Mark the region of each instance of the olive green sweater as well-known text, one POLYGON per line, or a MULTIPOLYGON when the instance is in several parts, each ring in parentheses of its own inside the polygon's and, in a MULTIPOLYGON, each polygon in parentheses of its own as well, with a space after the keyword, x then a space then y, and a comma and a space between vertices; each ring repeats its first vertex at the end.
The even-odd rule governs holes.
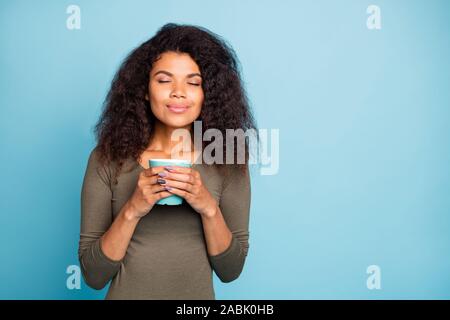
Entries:
POLYGON ((181 206, 154 205, 150 212, 140 220, 135 230, 124 258, 120 261, 112 261, 101 251, 100 238, 108 230, 114 219, 135 190, 139 174, 144 168, 136 161, 131 159, 126 162, 116 185, 112 181, 115 166, 103 166, 99 165, 97 149, 93 149, 89 157, 81 191, 81 228, 78 255, 84 280, 91 288, 102 289, 111 281, 106 299, 215 299, 212 277, 212 269, 222 282, 230 282, 239 277, 245 262, 249 246, 250 176, 235 170, 226 178, 222 177, 214 166, 203 164, 194 164, 193 168, 199 171, 204 184, 218 203, 227 225, 233 234, 230 246, 223 252, 213 257, 208 254, 200 215, 184 200, 181 206))

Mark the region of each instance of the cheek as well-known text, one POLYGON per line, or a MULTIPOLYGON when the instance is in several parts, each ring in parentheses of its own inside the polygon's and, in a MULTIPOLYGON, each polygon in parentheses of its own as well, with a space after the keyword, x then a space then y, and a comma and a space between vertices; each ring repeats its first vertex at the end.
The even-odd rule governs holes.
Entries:
POLYGON ((200 91, 196 92, 194 96, 193 95, 193 99, 196 105, 201 108, 202 104, 203 106, 204 98, 204 94, 202 90, 198 90, 200 91))
POLYGON ((168 94, 166 91, 168 90, 164 88, 160 88, 156 89, 155 87, 151 86, 149 88, 149 92, 151 99, 152 104, 155 106, 156 106, 160 104, 164 101, 168 94))

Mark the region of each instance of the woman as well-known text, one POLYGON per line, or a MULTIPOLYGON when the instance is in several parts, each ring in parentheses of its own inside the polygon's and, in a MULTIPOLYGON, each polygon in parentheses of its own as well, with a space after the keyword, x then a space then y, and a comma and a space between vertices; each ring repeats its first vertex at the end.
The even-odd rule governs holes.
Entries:
MULTIPOLYGON (((193 164, 191 168, 177 167, 149 167, 148 160, 152 158, 170 158, 178 141, 172 141, 171 136, 175 129, 184 129, 191 133, 194 121, 202 121, 202 131, 215 127, 225 135, 225 129, 255 129, 254 123, 241 82, 234 52, 219 37, 202 28, 184 25, 167 24, 160 29, 155 36, 137 48, 126 58, 116 75, 106 99, 104 110, 96 127, 97 145, 90 154, 81 192, 81 227, 79 247, 79 260, 84 279, 89 286, 99 290, 112 280, 106 299, 215 299, 212 278, 212 270, 224 282, 233 281, 241 274, 248 251, 250 198, 250 177, 248 167, 248 151, 245 147, 245 164, 199 164, 197 160, 202 151, 194 149, 191 141, 187 150, 181 154, 181 158, 190 159, 193 164), (184 197, 183 204, 177 206, 157 205, 157 201, 174 194, 184 197)), ((202 142, 203 148, 209 142, 202 142)))

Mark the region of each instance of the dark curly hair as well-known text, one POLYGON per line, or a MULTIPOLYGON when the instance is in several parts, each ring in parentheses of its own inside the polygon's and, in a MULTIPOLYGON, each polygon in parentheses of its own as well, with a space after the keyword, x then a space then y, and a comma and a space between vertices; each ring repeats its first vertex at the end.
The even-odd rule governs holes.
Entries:
MULTIPOLYGON (((149 76, 152 66, 162 53, 170 51, 186 53, 196 62, 202 75, 202 86, 204 93, 204 100, 200 114, 197 120, 201 120, 203 132, 211 128, 215 128, 221 131, 225 138, 226 129, 253 129, 257 132, 255 122, 242 84, 238 62, 235 53, 231 47, 217 35, 202 27, 169 23, 160 28, 156 34, 131 52, 122 63, 112 81, 111 87, 104 102, 102 114, 95 128, 95 134, 98 142, 96 148, 100 155, 100 161, 103 165, 116 161, 117 167, 113 180, 117 185, 117 178, 126 160, 131 156, 135 161, 146 148, 152 136, 155 118, 151 110, 149 101, 144 98, 148 91, 149 76)), ((233 166, 237 166, 245 172, 248 168, 249 151, 247 141, 245 141, 245 164, 237 164, 237 147, 234 151, 235 160, 233 166)), ((224 172, 225 164, 214 164, 224 172)), ((203 150, 208 143, 203 141, 203 150)))

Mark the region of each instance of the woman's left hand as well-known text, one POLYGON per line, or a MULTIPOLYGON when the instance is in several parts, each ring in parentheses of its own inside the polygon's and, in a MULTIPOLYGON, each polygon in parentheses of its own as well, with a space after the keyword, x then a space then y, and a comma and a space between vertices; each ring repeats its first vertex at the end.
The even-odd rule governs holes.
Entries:
POLYGON ((166 186, 166 190, 185 199, 195 211, 196 211, 203 217, 211 217, 215 215, 217 206, 217 201, 216 201, 203 183, 199 172, 195 169, 178 166, 167 166, 165 171, 161 174, 158 181, 161 185, 166 186))

